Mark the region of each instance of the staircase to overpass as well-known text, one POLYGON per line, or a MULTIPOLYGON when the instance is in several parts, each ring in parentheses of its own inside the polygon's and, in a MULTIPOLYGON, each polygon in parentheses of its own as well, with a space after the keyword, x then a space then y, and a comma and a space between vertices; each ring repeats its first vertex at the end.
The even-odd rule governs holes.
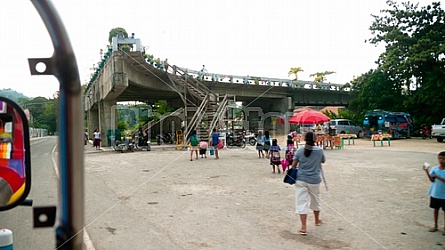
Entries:
POLYGON ((221 96, 212 91, 196 78, 189 75, 180 68, 175 65, 169 66, 166 68, 168 78, 177 91, 185 94, 181 94, 181 98, 186 105, 186 107, 195 107, 195 111, 191 119, 187 122, 184 133, 186 138, 188 138, 191 132, 195 129, 200 140, 208 141, 212 130, 218 126, 222 121, 228 106, 229 96, 227 95, 221 96))

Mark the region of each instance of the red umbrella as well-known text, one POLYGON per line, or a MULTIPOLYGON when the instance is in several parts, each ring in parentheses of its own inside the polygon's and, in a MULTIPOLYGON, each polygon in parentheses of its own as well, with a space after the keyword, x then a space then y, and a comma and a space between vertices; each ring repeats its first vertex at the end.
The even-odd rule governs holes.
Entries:
POLYGON ((330 121, 330 118, 322 113, 318 111, 312 110, 307 110, 298 113, 289 119, 289 123, 296 124, 318 124, 330 121))

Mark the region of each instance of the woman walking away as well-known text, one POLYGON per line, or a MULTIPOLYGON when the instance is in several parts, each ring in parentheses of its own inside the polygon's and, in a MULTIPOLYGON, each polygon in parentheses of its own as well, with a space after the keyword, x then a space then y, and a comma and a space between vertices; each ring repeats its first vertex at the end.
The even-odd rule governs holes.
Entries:
POLYGON ((321 208, 320 203, 320 195, 319 188, 321 180, 322 168, 321 164, 325 162, 324 150, 320 147, 315 146, 316 136, 314 132, 307 132, 305 136, 305 146, 300 148, 296 151, 293 159, 292 168, 296 168, 298 165, 298 170, 297 179, 295 184, 296 204, 296 213, 300 215, 301 227, 299 233, 302 235, 307 235, 307 226, 306 222, 307 220, 308 206, 314 213, 316 227, 317 226, 321 225, 321 221, 319 217, 321 208))
POLYGON ((94 137, 93 146, 94 147, 96 148, 96 150, 100 150, 100 141, 101 141, 100 137, 100 133, 98 129, 97 127, 93 133, 93 139, 94 137))
POLYGON ((271 143, 271 139, 269 133, 270 132, 266 130, 264 133, 263 139, 264 143, 264 150, 266 153, 266 158, 269 159, 269 151, 271 143))
POLYGON ((272 142, 272 144, 270 148, 270 165, 272 165, 272 169, 274 174, 275 172, 275 168, 277 168, 278 173, 281 173, 280 168, 281 163, 280 152, 281 148, 279 147, 277 143, 277 139, 273 139, 272 142))
POLYGON ((260 131, 258 132, 257 141, 256 149, 258 152, 258 158, 264 158, 265 154, 264 156, 263 147, 264 149, 263 142, 263 136, 262 131, 260 131))

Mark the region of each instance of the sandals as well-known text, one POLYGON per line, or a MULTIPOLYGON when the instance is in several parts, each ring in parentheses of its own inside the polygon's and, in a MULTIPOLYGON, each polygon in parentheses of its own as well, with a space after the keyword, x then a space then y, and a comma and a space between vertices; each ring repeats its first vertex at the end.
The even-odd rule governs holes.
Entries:
POLYGON ((430 231, 428 232, 435 232, 439 230, 436 228, 432 228, 428 230, 430 231))
POLYGON ((320 221, 314 225, 316 226, 321 226, 322 222, 322 220, 318 220, 320 221))
POLYGON ((306 236, 308 234, 306 233, 308 232, 301 230, 299 231, 300 235, 306 236))

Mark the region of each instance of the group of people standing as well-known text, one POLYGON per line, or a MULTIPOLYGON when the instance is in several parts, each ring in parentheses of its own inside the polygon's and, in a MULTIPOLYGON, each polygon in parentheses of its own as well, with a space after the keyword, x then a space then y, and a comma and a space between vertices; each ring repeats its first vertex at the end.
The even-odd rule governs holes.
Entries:
POLYGON ((213 151, 214 156, 215 154, 215 159, 219 159, 219 154, 218 149, 220 148, 220 144, 219 135, 216 130, 217 129, 213 129, 209 143, 205 142, 206 141, 199 141, 198 134, 197 136, 196 130, 191 131, 190 135, 187 140, 187 145, 190 145, 190 161, 193 161, 193 155, 195 152, 195 160, 198 160, 198 151, 202 158, 207 158, 207 154, 206 152, 209 146, 208 146, 210 143, 211 147, 210 150, 213 151))
POLYGON ((256 149, 258 152, 258 158, 265 158, 270 160, 270 165, 272 166, 273 172, 274 174, 277 170, 278 173, 282 172, 280 170, 281 160, 280 153, 281 149, 277 142, 277 140, 270 137, 270 133, 266 130, 263 135, 262 131, 259 131, 257 138, 257 142, 256 149))

